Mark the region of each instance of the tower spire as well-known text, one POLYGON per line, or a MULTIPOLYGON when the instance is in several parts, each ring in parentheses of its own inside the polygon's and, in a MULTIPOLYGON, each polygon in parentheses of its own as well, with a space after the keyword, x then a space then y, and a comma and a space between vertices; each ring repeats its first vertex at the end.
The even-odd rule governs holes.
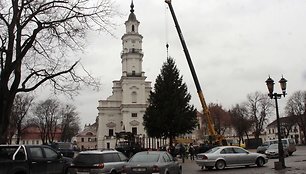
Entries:
POLYGON ((168 50, 169 46, 168 42, 167 44, 166 42, 166 48, 167 54, 167 58, 169 58, 168 50))
POLYGON ((130 12, 133 13, 134 11, 134 7, 133 0, 131 2, 130 8, 131 6, 131 8, 130 12))

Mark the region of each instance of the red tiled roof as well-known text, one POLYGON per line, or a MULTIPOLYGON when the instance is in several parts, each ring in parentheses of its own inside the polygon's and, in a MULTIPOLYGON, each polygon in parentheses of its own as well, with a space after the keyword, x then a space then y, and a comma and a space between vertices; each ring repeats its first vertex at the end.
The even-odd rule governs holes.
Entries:
MULTIPOLYGON (((25 128, 22 133, 21 138, 21 139, 25 140, 29 139, 30 140, 37 139, 41 139, 40 129, 38 127, 32 126, 31 127, 25 128)), ((56 131, 54 140, 60 140, 61 136, 61 130, 58 128, 56 131)))

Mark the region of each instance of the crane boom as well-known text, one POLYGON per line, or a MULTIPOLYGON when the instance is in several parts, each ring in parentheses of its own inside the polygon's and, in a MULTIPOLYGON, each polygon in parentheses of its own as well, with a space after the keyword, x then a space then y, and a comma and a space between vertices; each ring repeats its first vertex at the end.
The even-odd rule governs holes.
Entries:
POLYGON ((195 71, 189 52, 187 47, 181 30, 177 19, 173 8, 171 2, 171 0, 165 0, 165 1, 168 5, 175 24, 183 49, 193 78, 197 91, 200 101, 202 106, 203 112, 207 120, 208 129, 210 136, 213 136, 220 144, 222 140, 221 136, 217 135, 216 131, 215 131, 213 122, 211 117, 210 112, 205 101, 205 99, 195 71))

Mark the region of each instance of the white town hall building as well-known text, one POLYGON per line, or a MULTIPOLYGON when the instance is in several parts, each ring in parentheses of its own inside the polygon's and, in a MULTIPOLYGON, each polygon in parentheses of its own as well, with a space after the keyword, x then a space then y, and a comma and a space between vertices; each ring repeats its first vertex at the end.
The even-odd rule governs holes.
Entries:
POLYGON ((130 8, 131 7, 130 13, 128 19, 125 23, 126 29, 126 33, 121 37, 123 49, 121 53, 122 73, 121 79, 113 81, 112 94, 105 100, 99 100, 98 113, 98 120, 97 141, 98 149, 105 148, 114 148, 116 142, 115 133, 124 131, 133 133, 137 135, 141 135, 146 136, 143 124, 143 116, 148 105, 148 100, 151 89, 152 89, 150 81, 146 81, 146 76, 142 69, 143 56, 142 47, 142 41, 143 37, 138 32, 138 28, 140 23, 136 18, 134 11, 134 6, 132 1, 130 8))

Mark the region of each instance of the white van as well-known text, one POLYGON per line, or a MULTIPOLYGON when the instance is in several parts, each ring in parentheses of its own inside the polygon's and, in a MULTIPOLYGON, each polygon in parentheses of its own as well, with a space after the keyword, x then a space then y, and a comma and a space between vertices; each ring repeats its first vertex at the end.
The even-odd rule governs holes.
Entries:
MULTIPOLYGON (((283 140, 282 138, 283 148, 286 148, 288 150, 288 154, 291 156, 293 153, 294 152, 296 151, 296 148, 294 139, 286 138, 284 138, 283 140)), ((278 139, 273 139, 275 140, 269 140, 266 142, 270 145, 271 144, 276 144, 278 143, 278 139)))

